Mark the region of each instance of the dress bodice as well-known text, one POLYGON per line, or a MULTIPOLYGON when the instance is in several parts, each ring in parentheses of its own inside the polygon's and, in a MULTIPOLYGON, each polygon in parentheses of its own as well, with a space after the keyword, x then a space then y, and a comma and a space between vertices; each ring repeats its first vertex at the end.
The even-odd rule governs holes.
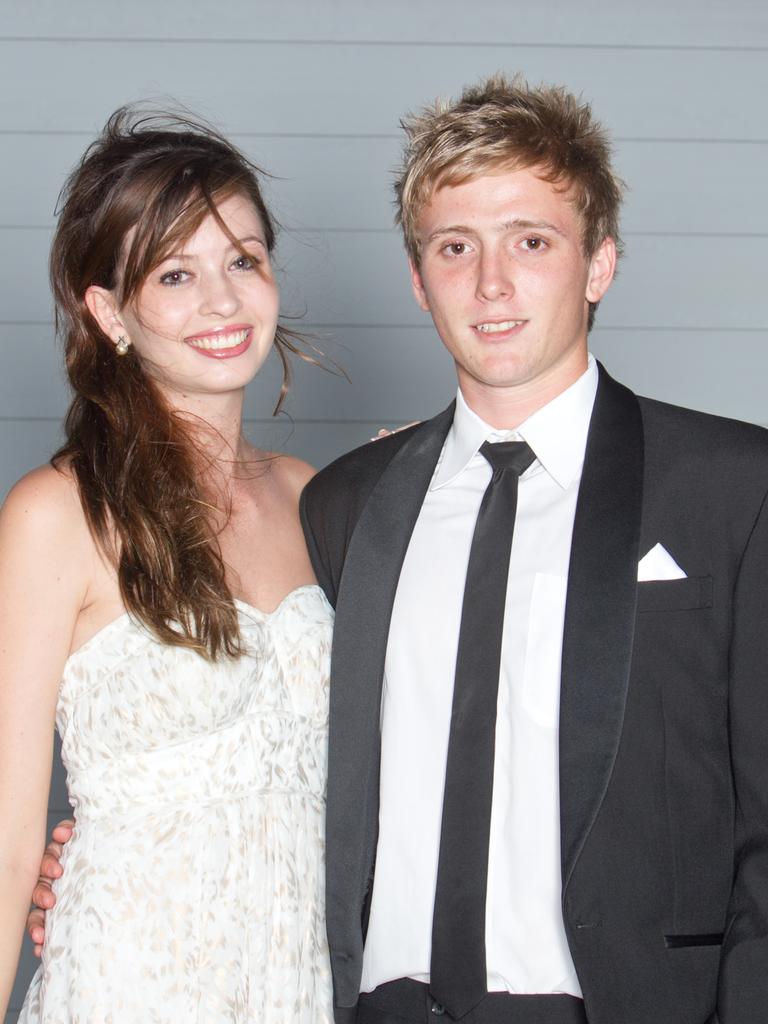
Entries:
POLYGON ((265 613, 243 602, 236 602, 246 652, 242 657, 211 662, 188 649, 163 644, 125 614, 105 626, 67 660, 60 690, 56 716, 71 800, 78 818, 174 803, 210 801, 273 788, 324 795, 330 621, 328 606, 318 587, 306 586, 290 592, 273 613, 265 613))

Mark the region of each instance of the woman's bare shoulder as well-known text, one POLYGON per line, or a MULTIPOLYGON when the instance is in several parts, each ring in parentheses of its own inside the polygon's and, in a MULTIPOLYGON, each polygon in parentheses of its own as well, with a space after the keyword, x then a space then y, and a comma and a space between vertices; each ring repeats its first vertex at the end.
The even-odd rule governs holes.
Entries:
POLYGON ((17 512, 24 511, 37 515, 55 514, 67 516, 77 510, 82 514, 76 482, 68 466, 55 467, 50 464, 45 464, 32 470, 19 479, 9 491, 3 507, 17 512))
POLYGON ((312 477, 316 474, 317 470, 308 463, 298 458, 291 456, 284 455, 280 457, 279 466, 285 477, 286 481, 293 485, 299 493, 312 477))
POLYGON ((9 493, 0 512, 0 619, 8 635, 15 634, 15 624, 39 614, 45 621, 44 635, 48 637, 58 660, 50 678, 55 677, 69 648, 73 629, 80 611, 86 602, 96 569, 95 548, 80 502, 77 486, 71 474, 65 469, 43 466, 27 474, 16 483, 9 493))
POLYGON ((34 469, 21 478, 10 490, 3 504, 0 516, 4 537, 17 535, 36 536, 40 544, 47 547, 51 542, 60 543, 65 542, 78 548, 89 541, 90 536, 80 500, 76 482, 72 474, 66 466, 57 467, 47 464, 34 469))
POLYGON ((289 492, 297 499, 309 480, 316 474, 317 470, 308 463, 296 457, 277 452, 259 452, 258 460, 268 464, 273 478, 284 492, 289 492))

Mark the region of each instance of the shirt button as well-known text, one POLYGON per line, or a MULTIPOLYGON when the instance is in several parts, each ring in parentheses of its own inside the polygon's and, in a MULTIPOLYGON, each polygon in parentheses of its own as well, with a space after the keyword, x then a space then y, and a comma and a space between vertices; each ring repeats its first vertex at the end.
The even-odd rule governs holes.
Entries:
POLYGON ((445 1015, 445 1010, 444 1006, 434 1000, 432 1003, 431 1010, 432 1014, 439 1015, 445 1015))

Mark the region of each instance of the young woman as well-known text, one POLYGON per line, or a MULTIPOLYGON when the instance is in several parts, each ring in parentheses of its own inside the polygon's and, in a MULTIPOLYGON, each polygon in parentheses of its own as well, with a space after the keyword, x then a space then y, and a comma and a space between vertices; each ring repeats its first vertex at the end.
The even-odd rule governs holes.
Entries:
POLYGON ((54 719, 58 728, 77 825, 64 854, 55 910, 49 914, 43 961, 30 989, 20 1022, 250 1021, 319 1024, 332 1019, 323 903, 323 808, 328 662, 332 613, 314 579, 297 515, 298 496, 312 469, 297 460, 255 450, 242 436, 243 391, 275 346, 285 369, 295 343, 278 322, 278 293, 270 260, 276 234, 252 165, 217 133, 180 119, 148 119, 121 109, 69 179, 51 257, 51 276, 73 393, 65 443, 52 462, 23 478, 10 493, 0 516, 0 903, 0 1016, 8 1004, 28 902, 43 845, 54 719))

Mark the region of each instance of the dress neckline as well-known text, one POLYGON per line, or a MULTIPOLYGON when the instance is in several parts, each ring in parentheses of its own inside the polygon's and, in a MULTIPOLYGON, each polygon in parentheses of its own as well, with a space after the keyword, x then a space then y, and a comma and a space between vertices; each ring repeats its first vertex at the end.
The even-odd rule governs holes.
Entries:
MULTIPOLYGON (((289 602, 303 592, 314 590, 322 592, 322 588, 317 583, 300 585, 287 592, 272 611, 266 611, 244 600, 237 598, 233 598, 234 605, 250 617, 266 622, 278 616, 289 602)), ((128 611, 125 611, 102 626, 86 640, 75 650, 69 654, 64 664, 65 670, 69 664, 106 635, 110 633, 119 625, 125 622, 135 622, 128 611)))

